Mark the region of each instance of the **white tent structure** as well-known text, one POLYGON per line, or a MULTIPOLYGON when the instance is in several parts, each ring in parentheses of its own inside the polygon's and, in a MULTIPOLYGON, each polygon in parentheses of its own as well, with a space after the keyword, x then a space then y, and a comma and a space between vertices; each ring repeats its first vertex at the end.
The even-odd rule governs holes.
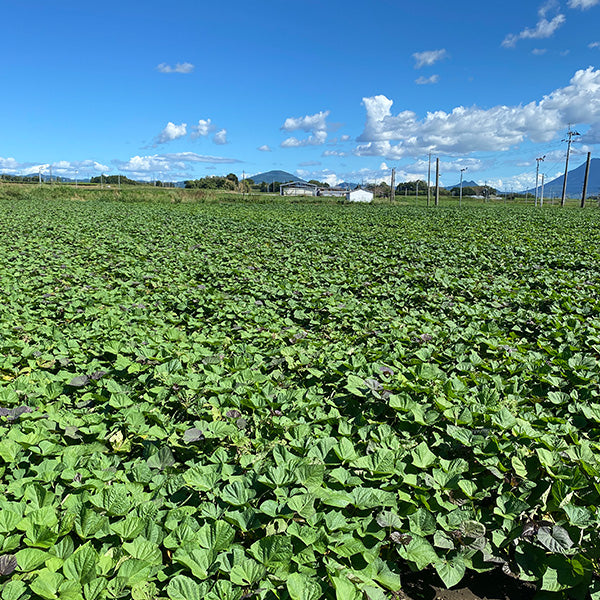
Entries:
POLYGON ((363 189, 357 188, 346 193, 346 198, 351 202, 372 202, 374 194, 371 192, 363 189))

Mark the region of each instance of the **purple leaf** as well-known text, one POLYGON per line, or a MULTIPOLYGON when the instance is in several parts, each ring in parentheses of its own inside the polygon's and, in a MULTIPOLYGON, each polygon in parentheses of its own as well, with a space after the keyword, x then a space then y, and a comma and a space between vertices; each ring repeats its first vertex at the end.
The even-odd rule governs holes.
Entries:
POLYGON ((16 570, 17 566, 17 560, 15 556, 9 554, 0 556, 0 576, 7 576, 12 574, 16 570))

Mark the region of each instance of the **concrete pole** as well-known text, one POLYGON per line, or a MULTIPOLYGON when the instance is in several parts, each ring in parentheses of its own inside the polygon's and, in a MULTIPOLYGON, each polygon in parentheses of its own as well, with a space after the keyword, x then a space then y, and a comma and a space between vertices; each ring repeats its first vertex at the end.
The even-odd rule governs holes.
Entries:
POLYGON ((587 192, 589 172, 590 168, 591 156, 591 152, 587 152, 587 158, 585 174, 584 181, 582 196, 581 203, 581 208, 585 208, 585 203, 587 192))
POLYGON ((436 158, 436 175, 435 194, 435 206, 439 206, 439 158, 440 157, 436 158))

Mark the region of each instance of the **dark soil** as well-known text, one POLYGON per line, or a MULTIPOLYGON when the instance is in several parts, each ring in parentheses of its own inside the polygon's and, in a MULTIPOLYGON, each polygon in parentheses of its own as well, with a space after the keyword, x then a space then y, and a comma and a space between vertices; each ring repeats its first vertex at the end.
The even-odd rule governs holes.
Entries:
POLYGON ((524 582, 505 574, 499 568, 485 573, 474 573, 467 575, 455 589, 447 589, 442 585, 438 576, 432 569, 416 573, 406 572, 402 577, 402 590, 399 596, 399 600, 532 600, 536 592, 536 587, 533 583, 524 582))

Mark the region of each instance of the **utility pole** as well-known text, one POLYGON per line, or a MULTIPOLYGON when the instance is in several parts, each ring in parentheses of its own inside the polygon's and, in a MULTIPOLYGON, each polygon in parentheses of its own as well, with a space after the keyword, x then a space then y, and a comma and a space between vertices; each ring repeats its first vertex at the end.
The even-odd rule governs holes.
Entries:
POLYGON ((427 191, 427 207, 429 207, 430 201, 430 186, 431 166, 431 152, 429 152, 428 157, 428 170, 427 191))
POLYGON ((540 203, 540 207, 543 207, 544 189, 544 175, 542 172, 541 181, 541 190, 540 203))
POLYGON ((568 171, 568 167, 570 151, 573 136, 580 136, 579 133, 571 130, 569 124, 569 129, 567 134, 567 138, 563 140, 568 142, 566 157, 565 171, 563 185, 561 201, 561 207, 565 207, 566 197, 566 191, 568 171))
POLYGON ((539 172, 539 168, 540 162, 544 161, 545 157, 545 154, 544 156, 537 158, 536 159, 536 179, 535 200, 535 206, 537 206, 538 202, 538 188, 539 172))
POLYGON ((78 170, 76 170, 75 185, 75 187, 78 187, 78 170))
POLYGON ((391 181, 391 185, 390 198, 391 202, 395 202, 395 168, 392 168, 391 181))
POLYGON ((415 204, 417 204, 418 198, 419 180, 417 180, 416 183, 415 201, 415 204))
POLYGON ((466 167, 460 170, 460 191, 459 202, 459 206, 460 208, 462 204, 463 186, 463 174, 468 168, 466 167))
POLYGON ((52 183, 52 167, 50 164, 49 170, 50 180, 51 185, 52 183))
POLYGON ((440 157, 436 158, 436 175, 435 194, 435 206, 439 206, 439 158, 440 157))
POLYGON ((584 181, 582 196, 581 203, 581 208, 585 208, 585 202, 587 193, 588 181, 590 166, 591 156, 591 152, 587 152, 587 158, 585 174, 584 181))
POLYGON ((42 167, 38 168, 38 183, 40 187, 42 184, 41 169, 41 168, 42 167))
POLYGON ((121 181, 120 172, 118 175, 118 187, 120 191, 121 188, 121 181))

